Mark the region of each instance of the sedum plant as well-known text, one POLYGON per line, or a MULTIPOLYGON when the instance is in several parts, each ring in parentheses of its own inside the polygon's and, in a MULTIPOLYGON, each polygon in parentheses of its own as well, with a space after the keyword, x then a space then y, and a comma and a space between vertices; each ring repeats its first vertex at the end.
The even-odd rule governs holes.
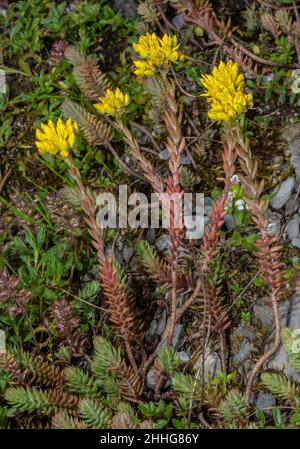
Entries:
MULTIPOLYGON (((141 312, 142 300, 134 290, 130 271, 108 248, 109 234, 97 219, 97 195, 85 182, 75 156, 79 148, 79 133, 93 148, 102 147, 114 157, 123 175, 151 189, 162 198, 162 211, 168 207, 167 196, 177 195, 182 198, 185 192, 182 159, 189 149, 183 128, 183 106, 177 91, 178 82, 175 71, 185 59, 176 36, 145 33, 134 46, 133 74, 151 100, 152 109, 158 108, 164 130, 162 141, 156 139, 148 123, 131 120, 131 108, 136 100, 129 90, 115 85, 94 61, 69 45, 64 54, 73 67, 73 74, 84 97, 84 107, 67 99, 62 108, 67 119, 50 120, 36 129, 36 147, 41 155, 48 153, 62 160, 77 188, 73 192, 77 206, 81 207, 86 225, 97 259, 99 279, 82 289, 72 302, 60 297, 53 306, 52 313, 57 332, 64 344, 58 353, 59 363, 51 363, 44 358, 26 355, 20 359, 10 352, 1 358, 0 366, 9 376, 9 385, 4 394, 6 404, 17 420, 19 413, 36 414, 36 426, 42 426, 40 416, 46 417, 53 428, 134 428, 165 427, 171 422, 176 428, 186 428, 198 415, 203 427, 211 427, 203 416, 217 410, 224 426, 246 427, 253 382, 260 369, 277 350, 280 343, 280 323, 278 305, 284 290, 282 275, 281 246, 267 231, 269 220, 266 213, 268 202, 263 196, 264 183, 257 180, 258 165, 251 152, 249 140, 243 135, 241 122, 248 109, 253 106, 253 94, 246 91, 246 81, 239 65, 233 61, 221 62, 212 72, 201 77, 202 95, 208 99, 208 117, 220 127, 223 144, 222 154, 223 188, 213 205, 209 222, 198 246, 187 240, 184 221, 177 222, 178 211, 175 204, 171 203, 169 224, 166 231, 170 250, 162 256, 141 236, 135 253, 149 279, 164 291, 167 314, 166 328, 154 345, 148 345, 146 339, 148 320, 141 312), (245 392, 233 390, 224 398, 227 389, 213 382, 206 389, 204 369, 193 370, 193 361, 185 362, 185 370, 173 342, 176 327, 191 313, 197 329, 195 339, 200 341, 202 368, 207 350, 207 340, 217 341, 221 362, 221 371, 227 380, 227 334, 232 318, 226 302, 223 233, 224 218, 230 201, 231 190, 237 173, 241 182, 243 199, 258 233, 254 251, 273 311, 276 331, 273 345, 255 364, 247 380, 245 392), (109 328, 94 326, 95 314, 89 315, 85 305, 93 307, 99 295, 103 301, 103 308, 108 317, 109 328), (87 336, 82 328, 79 316, 93 322, 94 342, 91 356, 88 351, 87 336), (158 165, 158 152, 162 143, 165 147, 167 160, 163 171, 158 165), (152 148, 147 153, 137 137, 136 129, 146 135, 152 148), (155 385, 149 393, 149 373, 155 376, 155 385), (126 148, 128 157, 124 158, 115 142, 126 148), (170 403, 160 399, 166 393, 170 403), (155 401, 144 402, 149 397, 155 401)), ((282 398, 290 400, 298 391, 294 384, 279 376, 263 375, 263 382, 282 398)), ((290 351, 294 342, 286 331, 283 340, 294 366, 298 367, 298 357, 290 351)), ((157 307, 154 293, 149 293, 149 309, 157 307)), ((202 1, 200 10, 207 5, 202 1)))

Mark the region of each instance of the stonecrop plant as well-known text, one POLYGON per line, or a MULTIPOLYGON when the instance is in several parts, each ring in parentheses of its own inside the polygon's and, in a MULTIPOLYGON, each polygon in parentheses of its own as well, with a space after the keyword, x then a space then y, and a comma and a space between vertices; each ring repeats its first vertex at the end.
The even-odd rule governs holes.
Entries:
POLYGON ((134 71, 135 75, 140 76, 154 76, 158 69, 167 66, 169 62, 174 63, 184 59, 184 55, 179 50, 180 45, 177 40, 177 35, 169 36, 165 34, 161 39, 154 33, 147 33, 146 35, 140 36, 138 43, 132 45, 135 51, 141 59, 139 60, 134 60, 134 64, 136 68, 134 71))
POLYGON ((129 95, 125 93, 125 94, 121 92, 119 88, 114 91, 109 89, 105 91, 105 95, 103 97, 99 97, 99 103, 94 104, 94 106, 99 113, 108 115, 115 116, 130 103, 129 95))
POLYGON ((201 95, 208 98, 210 105, 208 113, 209 118, 216 121, 221 121, 230 122, 244 114, 247 110, 253 106, 252 92, 246 93, 246 87, 245 78, 236 62, 231 60, 227 62, 221 61, 218 67, 213 68, 212 74, 205 75, 200 79, 206 91, 201 95))
MULTIPOLYGON (((73 45, 65 45, 61 62, 72 68, 72 76, 80 89, 71 90, 67 82, 63 84, 65 101, 56 116, 39 124, 35 132, 35 146, 46 167, 67 183, 55 202, 56 210, 69 211, 69 206, 77 216, 76 231, 64 237, 63 246, 51 241, 43 227, 35 233, 27 229, 23 240, 17 236, 7 251, 7 270, 14 266, 18 253, 26 268, 0 273, 0 286, 6 286, 7 294, 0 293, 0 305, 7 304, 11 314, 15 312, 15 330, 27 329, 31 336, 23 347, 9 343, 7 353, 0 355, 0 387, 3 397, 0 407, 0 424, 5 427, 93 429, 210 428, 263 428, 255 413, 252 399, 259 388, 266 388, 290 407, 289 426, 300 426, 299 384, 276 372, 262 372, 282 342, 294 368, 299 371, 299 337, 290 330, 281 328, 279 305, 285 294, 283 248, 278 238, 269 232, 270 219, 264 181, 258 174, 258 162, 252 154, 246 118, 254 107, 255 95, 247 86, 244 68, 229 53, 209 71, 210 63, 195 69, 193 56, 188 62, 186 43, 179 43, 178 35, 149 32, 156 19, 151 2, 146 2, 140 10, 148 20, 146 29, 122 55, 124 65, 113 73, 104 73, 94 57, 89 57, 73 45), (233 282, 240 265, 238 258, 241 254, 255 274, 256 288, 263 290, 263 301, 270 306, 275 332, 264 330, 264 337, 273 339, 271 345, 249 361, 249 369, 244 377, 236 357, 231 361, 233 323, 250 320, 248 309, 237 312, 249 300, 244 291, 255 281, 247 279, 245 287, 233 282), (159 195, 161 216, 168 209, 169 221, 165 229, 106 228, 100 220, 101 193, 114 194, 123 183, 131 193, 143 192, 144 196, 159 195), (168 199, 205 189, 210 175, 218 186, 208 207, 204 202, 205 224, 202 235, 196 239, 189 239, 188 222, 195 218, 195 207, 186 220, 177 220, 180 213, 177 203, 168 199), (232 199, 236 191, 238 195, 236 209, 244 214, 237 227, 242 234, 243 218, 255 234, 249 246, 240 244, 236 256, 225 221, 233 210, 232 199), (209 140, 216 145, 208 158, 205 145, 207 116, 211 133, 209 140), (82 272, 84 263, 88 265, 92 280, 82 272), (30 282, 36 282, 34 294, 28 293, 30 282), (71 258, 67 252, 73 244, 76 248, 71 258), (42 286, 39 279, 51 272, 42 286), (213 165, 212 176, 208 171, 208 164, 213 165), (182 85, 187 79, 192 89, 182 85), (212 360, 213 369, 206 364, 212 360)), ((210 6, 200 0, 198 10, 209 15, 210 6)), ((139 219, 145 209, 148 217, 152 211, 139 203, 139 219)), ((48 223, 52 217, 38 204, 48 223)), ((197 9, 192 20, 209 20, 198 16, 197 9)), ((68 216, 62 227, 72 226, 68 216)))
POLYGON ((53 155, 60 154, 63 158, 67 158, 69 154, 69 150, 74 146, 75 142, 76 135, 77 129, 77 123, 69 119, 64 123, 60 117, 56 124, 50 119, 47 124, 42 124, 41 127, 36 130, 36 142, 35 142, 40 154, 48 153, 53 155))

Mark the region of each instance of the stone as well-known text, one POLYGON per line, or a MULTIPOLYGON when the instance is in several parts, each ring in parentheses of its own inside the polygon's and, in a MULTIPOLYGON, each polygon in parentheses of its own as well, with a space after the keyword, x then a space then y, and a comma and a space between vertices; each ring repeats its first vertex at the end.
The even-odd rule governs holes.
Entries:
POLYGON ((167 314, 166 310, 163 310, 162 314, 159 320, 158 321, 156 331, 156 335, 161 336, 165 330, 167 322, 167 314))
POLYGON ((297 256, 293 256, 291 260, 293 265, 296 266, 298 266, 300 263, 300 258, 297 256))
POLYGON ((185 215, 184 218, 184 223, 186 230, 186 238, 189 239, 201 239, 204 233, 204 228, 205 222, 201 217, 190 215, 185 215), (196 220, 197 217, 197 221, 196 220))
POLYGON ((267 232, 272 235, 278 235, 280 233, 281 229, 281 223, 277 221, 270 221, 267 227, 267 232))
POLYGON ((157 239, 156 244, 158 250, 162 252, 166 251, 170 249, 170 242, 169 235, 165 234, 163 234, 157 239))
POLYGON ((183 26, 185 22, 185 16, 184 12, 173 17, 172 22, 174 26, 178 29, 181 29, 183 26))
POLYGON ((181 164, 184 165, 191 165, 191 160, 189 156, 187 155, 183 155, 181 159, 181 164))
MULTIPOLYGON (((273 326, 274 322, 272 307, 261 300, 257 300, 254 304, 253 309, 254 314, 256 318, 260 320, 263 325, 268 327, 273 326)), ((284 302, 279 305, 279 310, 282 322, 283 320, 287 321, 287 319, 285 319, 287 311, 286 312, 287 306, 287 302, 284 302)))
POLYGON ((291 126, 290 126, 284 130, 282 134, 282 138, 288 142, 291 142, 295 140, 296 138, 300 136, 300 122, 296 124, 291 126))
POLYGON ((292 239, 291 243, 292 245, 293 246, 299 249, 300 249, 300 238, 296 238, 292 239))
POLYGON ((84 274, 82 275, 81 280, 82 283, 90 282, 94 280, 98 280, 99 278, 99 268, 97 267, 95 267, 93 268, 84 274))
POLYGON ((234 330, 233 335, 237 337, 243 337, 249 340, 250 341, 252 341, 256 339, 256 332, 253 330, 248 326, 244 324, 241 324, 234 330))
POLYGON ((290 153, 296 155, 300 155, 300 137, 296 138, 298 139, 293 140, 289 146, 290 153))
POLYGON ((259 319, 261 323, 265 326, 272 326, 274 320, 271 307, 265 304, 260 300, 258 300, 254 303, 253 310, 255 317, 259 319))
POLYGON ((276 401, 275 397, 271 394, 262 392, 260 391, 257 396, 256 400, 255 401, 255 406, 257 410, 262 410, 269 414, 272 410, 270 409, 275 406, 276 402, 276 401))
POLYGON ((233 359, 234 361, 237 365, 245 361, 248 357, 250 353, 250 342, 245 338, 242 342, 239 352, 235 355, 233 359))
POLYGON ((230 232, 234 230, 238 225, 238 223, 236 217, 232 215, 228 214, 226 214, 224 218, 224 222, 227 230, 230 232))
POLYGON ((184 351, 180 351, 176 353, 179 358, 181 362, 186 364, 187 363, 190 361, 190 357, 188 353, 184 351))
MULTIPOLYGON (((210 379, 215 377, 217 371, 221 371, 221 363, 220 358, 216 352, 213 352, 208 349, 205 356, 204 361, 204 382, 207 383, 210 379)), ((194 365, 194 369, 196 370, 196 377, 201 379, 202 375, 202 363, 203 365, 202 354, 198 359, 194 365)))
POLYGON ((150 369, 147 374, 147 375, 146 379, 148 388, 155 390, 157 382, 157 377, 154 369, 150 369))
POLYGON ((268 363, 267 368, 270 369, 274 370, 283 371, 285 375, 289 378, 290 378, 299 383, 300 381, 300 374, 294 370, 290 364, 287 353, 286 352, 283 346, 281 344, 280 348, 274 356, 268 363))
POLYGON ((136 4, 134 0, 125 0, 127 1, 121 0, 114 0, 113 7, 114 9, 126 18, 129 19, 138 17, 137 16, 137 8, 136 4))
POLYGON ((150 228, 152 227, 148 228, 146 235, 146 237, 145 237, 147 241, 150 245, 153 245, 155 242, 155 237, 156 233, 155 232, 155 228, 150 228))
POLYGON ((169 150, 165 149, 161 151, 160 150, 159 157, 160 159, 164 161, 165 161, 169 160, 170 156, 168 151, 169 150))
POLYGON ((296 176, 297 181, 299 181, 300 177, 300 157, 299 155, 291 154, 290 161, 291 166, 294 168, 296 176))
MULTIPOLYGON (((291 300, 280 304, 281 319, 281 323, 282 327, 288 327, 295 330, 300 330, 300 292, 298 291, 291 300)), ((281 345, 279 350, 270 360, 267 365, 267 369, 281 370, 285 373, 287 377, 291 378, 300 383, 300 373, 296 372, 291 366, 289 361, 288 356, 282 345, 281 345)), ((269 344, 265 349, 265 350, 269 350, 269 344)))
POLYGON ((292 328, 295 329, 300 329, 300 300, 299 289, 294 295, 294 296, 288 304, 287 302, 286 313, 288 316, 287 322, 287 326, 292 328))
POLYGON ((147 334, 148 337, 153 337, 155 335, 157 328, 157 324, 158 326, 157 319, 156 321, 155 319, 151 321, 147 334))
POLYGON ((289 177, 278 187, 272 192, 273 197, 270 202, 271 206, 275 209, 281 209, 288 201, 290 197, 295 186, 295 178, 293 177, 289 177))
POLYGON ((287 227, 287 232, 290 239, 296 238, 299 234, 300 219, 299 215, 295 214, 293 218, 288 222, 287 227))
POLYGON ((129 263, 133 256, 134 252, 133 248, 125 244, 123 250, 123 258, 125 262, 125 263, 129 263))
POLYGON ((299 198, 296 197, 296 193, 292 195, 291 196, 285 207, 285 216, 288 217, 295 213, 299 207, 299 198))
POLYGON ((183 325, 181 324, 177 324, 175 327, 172 341, 172 345, 175 350, 179 350, 182 346, 184 342, 184 336, 185 330, 183 325))

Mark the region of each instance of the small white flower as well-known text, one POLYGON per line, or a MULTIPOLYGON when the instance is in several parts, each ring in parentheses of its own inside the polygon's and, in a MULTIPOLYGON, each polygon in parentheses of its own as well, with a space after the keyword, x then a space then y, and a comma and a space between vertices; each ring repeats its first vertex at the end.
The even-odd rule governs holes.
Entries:
POLYGON ((236 205, 237 210, 241 211, 242 210, 247 209, 247 206, 244 200, 242 199, 237 200, 235 203, 235 207, 236 205))
POLYGON ((238 175, 236 174, 235 174, 231 177, 231 181, 234 183, 240 183, 240 179, 238 175))

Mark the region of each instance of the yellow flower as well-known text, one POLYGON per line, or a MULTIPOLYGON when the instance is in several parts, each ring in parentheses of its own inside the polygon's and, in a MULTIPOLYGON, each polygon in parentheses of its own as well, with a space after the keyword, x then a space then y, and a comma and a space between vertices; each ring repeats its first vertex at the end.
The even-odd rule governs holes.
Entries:
POLYGON ((161 50, 164 55, 166 59, 172 62, 177 62, 180 57, 180 53, 178 51, 179 45, 177 41, 177 37, 176 35, 172 37, 165 34, 162 39, 160 39, 161 46, 161 50))
POLYGON ((49 153, 55 155, 59 153, 63 158, 67 158, 69 155, 69 151, 73 146, 75 142, 76 135, 77 129, 77 123, 69 119, 64 123, 60 117, 55 125, 52 120, 49 120, 47 124, 41 124, 41 128, 36 130, 36 139, 35 143, 38 150, 40 154, 49 153))
POLYGON ((243 114, 248 108, 253 106, 253 100, 252 93, 245 93, 245 87, 246 87, 244 75, 240 73, 239 65, 230 60, 228 63, 221 62, 218 67, 214 67, 212 74, 202 76, 201 81, 206 90, 207 91, 201 95, 207 97, 211 105, 211 108, 208 113, 209 118, 216 121, 224 121, 229 122, 234 119, 243 114))
POLYGON ((121 92, 119 88, 114 91, 107 89, 104 96, 99 98, 99 103, 94 104, 94 106, 100 114, 105 114, 115 116, 120 110, 128 105, 130 101, 129 95, 121 92))
POLYGON ((136 65, 136 70, 134 71, 135 75, 140 76, 153 76, 155 73, 155 67, 151 62, 147 60, 146 61, 136 60, 138 61, 134 61, 135 67, 136 65))
POLYGON ((177 36, 169 36, 165 34, 161 40, 155 33, 148 33, 145 35, 140 36, 138 43, 132 45, 133 47, 142 60, 133 61, 136 68, 134 72, 137 76, 150 76, 154 75, 157 68, 164 66, 169 62, 176 62, 183 59, 183 55, 178 51, 179 45, 177 40, 177 36))

